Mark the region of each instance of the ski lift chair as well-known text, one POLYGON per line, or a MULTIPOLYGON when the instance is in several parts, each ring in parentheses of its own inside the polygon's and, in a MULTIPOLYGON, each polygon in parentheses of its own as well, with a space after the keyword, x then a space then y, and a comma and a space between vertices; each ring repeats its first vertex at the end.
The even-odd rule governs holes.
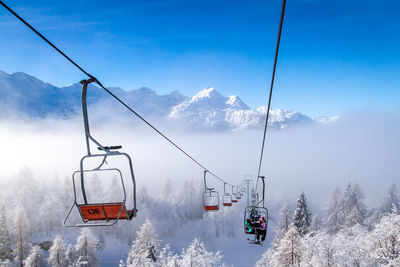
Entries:
POLYGON ((232 206, 232 196, 228 193, 226 194, 224 194, 223 199, 223 206, 232 206))
POLYGON ((237 203, 238 202, 237 195, 233 190, 233 186, 232 189, 232 203, 237 203))
POLYGON ((219 209, 219 195, 217 191, 213 191, 215 190, 212 188, 207 188, 206 192, 204 192, 203 197, 205 211, 218 211, 219 209))
POLYGON ((232 206, 232 198, 231 193, 230 195, 227 191, 226 193, 226 183, 224 183, 224 189, 223 202, 223 206, 232 206))
MULTIPOLYGON (((268 229, 268 209, 264 207, 256 206, 247 206, 244 213, 244 228, 245 234, 256 234, 256 231, 250 232, 246 224, 246 222, 249 218, 252 224, 256 223, 257 222, 252 221, 251 217, 252 213, 255 214, 256 214, 260 217, 264 217, 268 229)), ((254 228, 257 228, 257 225, 255 225, 254 228)))
POLYGON ((219 196, 218 192, 213 189, 215 188, 211 188, 207 187, 206 178, 207 170, 205 170, 204 173, 204 182, 205 190, 203 194, 203 200, 204 208, 206 212, 211 211, 218 211, 219 209, 219 196))
POLYGON ((109 147, 103 146, 93 138, 90 134, 86 100, 87 87, 89 83, 97 81, 93 79, 80 81, 83 85, 82 96, 82 104, 87 150, 87 155, 82 158, 80 162, 80 169, 73 174, 74 202, 64 221, 64 225, 68 227, 106 226, 112 225, 116 223, 120 220, 130 220, 137 215, 136 202, 136 189, 132 161, 128 154, 117 151, 122 146, 111 146, 109 147), (122 196, 120 200, 115 202, 109 202, 95 203, 88 200, 87 184, 89 177, 98 174, 104 174, 109 177, 113 176, 118 177, 121 183, 121 188, 122 196), (124 179, 123 174, 119 168, 113 167, 106 167, 107 159, 111 158, 120 160, 124 157, 127 162, 128 171, 123 173, 129 176, 124 179), (132 205, 131 209, 127 209, 127 194, 124 180, 130 180, 132 185, 130 192, 132 196, 132 205), (75 206, 78 210, 82 221, 81 223, 71 224, 69 219, 75 206), (90 150, 90 140, 103 152, 98 154, 92 154, 90 150), (85 163, 92 160, 97 162, 96 166, 88 168, 85 163), (80 181, 77 184, 76 180, 80 181))
POLYGON ((264 207, 265 199, 265 180, 264 182, 265 177, 263 176, 259 176, 259 177, 262 181, 263 186, 262 191, 262 200, 258 202, 258 195, 256 192, 254 195, 257 201, 256 204, 246 207, 244 213, 244 228, 245 234, 256 234, 256 231, 250 232, 248 227, 247 224, 253 224, 249 226, 251 226, 255 228, 256 229, 260 226, 256 224, 259 223, 254 219, 257 217, 259 218, 264 217, 266 224, 266 231, 268 228, 268 209, 264 207))
POLYGON ((237 191, 238 199, 241 199, 242 195, 241 191, 240 190, 239 186, 238 185, 236 189, 237 191))

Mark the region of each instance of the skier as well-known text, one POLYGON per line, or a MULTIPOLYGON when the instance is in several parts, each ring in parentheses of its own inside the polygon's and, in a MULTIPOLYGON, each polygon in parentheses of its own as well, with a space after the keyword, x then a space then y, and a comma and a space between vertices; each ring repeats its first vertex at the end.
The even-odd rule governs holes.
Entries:
POLYGON ((251 222, 250 218, 247 218, 245 222, 245 227, 246 233, 250 234, 254 234, 255 230, 252 226, 252 222, 251 222))
POLYGON ((259 228, 257 228, 257 237, 256 239, 258 243, 262 244, 264 241, 266 237, 266 230, 267 226, 266 224, 265 217, 262 216, 260 221, 259 228))
POLYGON ((258 210, 254 208, 254 209, 251 210, 251 213, 249 217, 251 221, 252 226, 255 228, 259 228, 260 222, 260 216, 258 210))

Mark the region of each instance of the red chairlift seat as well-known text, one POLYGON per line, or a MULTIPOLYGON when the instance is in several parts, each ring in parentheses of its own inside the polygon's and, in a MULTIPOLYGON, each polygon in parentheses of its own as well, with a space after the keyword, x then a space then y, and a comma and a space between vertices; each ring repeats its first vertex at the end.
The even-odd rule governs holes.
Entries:
POLYGON ((225 192, 223 198, 223 206, 232 206, 232 196, 228 193, 225 192))
POLYGON ((122 220, 131 220, 134 216, 134 210, 127 210, 125 204, 122 202, 118 202, 114 203, 110 203, 88 204, 78 204, 79 209, 82 217, 85 222, 91 221, 106 220, 106 221, 119 219, 122 220))
POLYGON ((218 192, 213 190, 212 188, 208 188, 205 193, 204 191, 203 197, 204 207, 205 211, 215 211, 219 210, 219 197, 218 192))
POLYGON ((203 207, 205 208, 205 211, 215 211, 219 210, 219 206, 217 205, 211 205, 203 207))
POLYGON ((206 212, 211 211, 218 211, 219 209, 219 196, 218 192, 213 189, 215 188, 211 188, 207 187, 206 175, 208 171, 206 170, 204 170, 204 188, 203 199, 204 209, 206 212))

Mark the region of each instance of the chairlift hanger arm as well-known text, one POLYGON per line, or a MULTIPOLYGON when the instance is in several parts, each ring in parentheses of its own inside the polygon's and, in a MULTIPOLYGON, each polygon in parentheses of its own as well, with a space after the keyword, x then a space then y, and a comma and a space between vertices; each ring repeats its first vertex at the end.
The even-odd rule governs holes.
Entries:
MULTIPOLYGON (((263 185, 262 200, 257 203, 256 206, 257 206, 261 203, 262 203, 262 207, 265 207, 265 177, 263 176, 259 176, 259 177, 262 181, 263 185)), ((257 192, 256 194, 258 195, 257 192)))

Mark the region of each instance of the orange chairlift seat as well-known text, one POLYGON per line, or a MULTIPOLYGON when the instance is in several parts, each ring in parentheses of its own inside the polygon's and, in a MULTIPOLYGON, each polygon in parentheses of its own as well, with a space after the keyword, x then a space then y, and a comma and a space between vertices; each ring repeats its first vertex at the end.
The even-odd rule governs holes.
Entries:
POLYGON ((82 94, 82 104, 86 143, 87 147, 87 154, 80 160, 80 169, 72 174, 74 194, 74 202, 64 221, 64 225, 68 227, 103 226, 109 226, 114 224, 121 220, 130 220, 137 215, 136 202, 136 188, 132 162, 131 158, 128 154, 117 151, 122 146, 103 146, 91 136, 89 128, 88 114, 87 112, 86 97, 88 84, 96 81, 93 79, 80 81, 83 85, 82 94), (122 194, 120 201, 100 203, 92 203, 88 200, 86 187, 88 179, 91 175, 97 175, 99 174, 105 174, 107 178, 111 176, 119 178, 122 194), (123 176, 121 170, 117 168, 106 168, 107 158, 117 159, 117 161, 126 160, 128 169, 126 176, 130 177, 125 179, 130 181, 132 185, 130 192, 132 197, 131 201, 133 206, 130 210, 127 207, 127 194, 123 176), (78 210, 82 221, 81 223, 71 223, 71 214, 75 206, 78 210), (98 159, 102 162, 94 168, 85 168, 85 162, 98 159), (97 146, 101 153, 97 154, 92 154, 90 150, 90 140, 97 146), (78 195, 82 198, 78 201, 78 195))
POLYGON ((232 198, 231 194, 229 194, 226 190, 226 183, 224 183, 224 189, 223 202, 223 206, 232 206, 232 198))
POLYGON ((219 209, 219 196, 218 192, 213 189, 215 188, 211 188, 207 187, 206 179, 206 175, 207 171, 204 171, 204 182, 205 190, 203 194, 203 200, 204 208, 206 212, 211 211, 218 211, 219 209))

